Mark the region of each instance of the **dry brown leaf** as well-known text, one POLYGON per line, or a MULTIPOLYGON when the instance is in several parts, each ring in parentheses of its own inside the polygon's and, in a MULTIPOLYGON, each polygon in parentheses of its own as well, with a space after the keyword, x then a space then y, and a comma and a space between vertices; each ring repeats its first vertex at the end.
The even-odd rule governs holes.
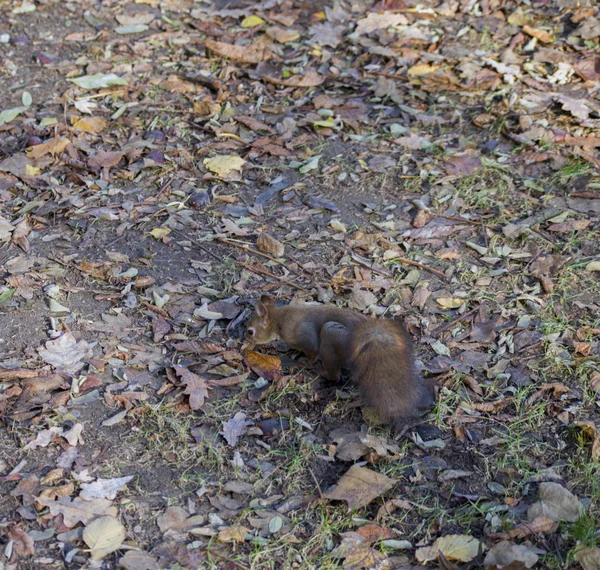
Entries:
POLYGON ((385 11, 380 13, 370 12, 366 17, 359 20, 355 29, 355 33, 360 35, 369 34, 377 30, 393 26, 400 25, 404 26, 409 24, 408 19, 403 14, 385 11))
POLYGON ((554 39, 553 35, 545 31, 540 29, 534 28, 526 24, 522 28, 524 32, 533 37, 534 37, 543 43, 553 43, 554 39))
POLYGON ((325 81, 325 77, 321 75, 317 72, 309 69, 304 75, 295 75, 285 79, 280 79, 267 75, 263 75, 263 79, 268 82, 275 84, 282 85, 286 87, 302 88, 309 87, 314 87, 320 85, 325 81))
POLYGON ((347 502, 349 508, 353 510, 361 508, 367 505, 373 500, 393 487, 398 481, 366 468, 354 465, 341 477, 337 484, 328 490, 323 496, 330 500, 338 500, 347 502))
POLYGON ((252 351, 246 351, 245 356, 245 360, 247 364, 257 375, 261 376, 267 380, 272 381, 276 380, 281 370, 281 360, 277 357, 263 354, 252 351))
POLYGON ((67 497, 63 497, 55 501, 41 497, 35 500, 41 505, 49 508, 51 515, 56 516, 62 513, 65 526, 71 528, 80 522, 85 525, 97 516, 108 515, 116 517, 118 513, 116 507, 112 505, 112 501, 104 499, 96 499, 92 501, 86 501, 78 497, 72 500, 67 497))
POLYGON ((47 154, 55 155, 63 152, 69 143, 68 139, 58 136, 44 143, 28 148, 27 157, 31 159, 37 159, 47 154))
POLYGON ((74 130, 76 130, 94 134, 101 132, 107 126, 107 121, 101 117, 82 117, 73 121, 72 125, 74 130))
POLYGON ((206 380, 195 374, 182 366, 175 366, 174 369, 176 373, 181 379, 182 383, 186 386, 184 393, 190 396, 189 402, 191 410, 199 410, 203 405, 205 400, 208 396, 208 388, 206 380))
POLYGON ((574 425, 581 428, 584 433, 590 438, 592 442, 591 451, 591 459, 594 461, 600 461, 600 430, 596 426, 593 421, 587 420, 582 420, 580 421, 575 421, 574 425))
POLYGON ((259 44, 253 44, 242 46, 211 40, 206 40, 205 47, 219 56, 244 63, 255 64, 265 61, 273 57, 273 55, 267 47, 259 44))
POLYGON ((269 254, 276 258, 280 258, 284 256, 284 244, 279 241, 271 236, 265 233, 260 233, 257 237, 256 244, 257 242, 257 248, 261 251, 269 254))
POLYGON ((218 533, 218 539, 222 542, 244 542, 246 535, 250 533, 250 530, 242 525, 236 525, 225 528, 218 533))

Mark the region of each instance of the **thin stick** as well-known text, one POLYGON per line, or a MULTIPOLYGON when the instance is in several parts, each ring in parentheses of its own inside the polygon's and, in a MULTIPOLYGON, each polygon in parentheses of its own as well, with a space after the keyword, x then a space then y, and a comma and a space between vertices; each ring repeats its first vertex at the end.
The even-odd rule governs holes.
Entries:
POLYGON ((477 311, 480 307, 477 307, 464 314, 450 322, 436 329, 432 332, 432 336, 437 336, 441 333, 446 331, 453 327, 456 323, 460 322, 466 319, 477 311))
POLYGON ((273 262, 285 267, 284 263, 264 253, 259 251, 252 248, 246 244, 237 242, 233 240, 226 238, 222 238, 220 237, 216 240, 222 243, 227 244, 233 245, 239 248, 265 258, 273 262))
POLYGON ((308 469, 316 485, 320 498, 323 499, 323 494, 321 488, 317 479, 311 468, 309 467, 308 469))
POLYGON ((303 291, 309 291, 309 289, 294 283, 276 275, 261 268, 254 268, 242 262, 236 261, 236 263, 250 271, 255 273, 264 275, 270 277, 279 281, 287 285, 303 291))

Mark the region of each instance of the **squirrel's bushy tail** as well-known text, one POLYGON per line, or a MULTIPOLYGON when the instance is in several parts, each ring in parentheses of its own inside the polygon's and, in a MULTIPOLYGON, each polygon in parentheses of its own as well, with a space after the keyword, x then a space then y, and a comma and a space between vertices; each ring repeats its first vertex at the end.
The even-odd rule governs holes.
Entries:
POLYGON ((399 323, 391 320, 368 320, 358 325, 353 331, 349 342, 350 348, 350 362, 353 376, 358 384, 366 404, 374 409, 383 420, 397 423, 405 419, 414 418, 424 414, 433 403, 434 397, 433 386, 424 382, 415 368, 412 342, 409 335, 399 323))

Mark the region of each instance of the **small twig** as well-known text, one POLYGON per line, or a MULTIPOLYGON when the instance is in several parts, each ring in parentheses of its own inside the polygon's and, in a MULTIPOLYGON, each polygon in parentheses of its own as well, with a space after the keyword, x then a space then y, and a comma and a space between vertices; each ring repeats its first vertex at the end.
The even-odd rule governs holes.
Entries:
POLYGON ((319 483, 315 475, 310 467, 308 469, 316 485, 318 493, 320 498, 323 499, 323 494, 319 483))
POLYGON ((255 273, 264 275, 277 280, 287 285, 303 291, 309 291, 309 289, 294 283, 276 275, 261 268, 254 268, 242 262, 236 261, 236 263, 250 271, 255 273))
POLYGON ((478 306, 457 318, 446 324, 441 326, 434 330, 431 334, 433 336, 437 336, 441 333, 452 328, 456 324, 466 319, 473 314, 478 310, 479 310, 479 306, 478 306))
POLYGON ((219 237, 217 240, 218 241, 225 244, 232 245, 239 248, 265 258, 272 262, 276 263, 285 267, 284 263, 264 253, 254 249, 244 243, 239 243, 233 240, 226 238, 219 237))
POLYGON ((225 555, 213 550, 209 549, 207 549, 207 553, 212 556, 216 556, 234 565, 239 568, 241 568, 244 570, 250 570, 250 568, 249 567, 234 560, 230 558, 225 555))
POLYGON ((389 278, 393 278, 393 274, 386 270, 378 268, 374 264, 370 263, 366 260, 364 260, 355 253, 351 251, 351 256, 354 261, 363 266, 375 272, 385 276, 389 278))

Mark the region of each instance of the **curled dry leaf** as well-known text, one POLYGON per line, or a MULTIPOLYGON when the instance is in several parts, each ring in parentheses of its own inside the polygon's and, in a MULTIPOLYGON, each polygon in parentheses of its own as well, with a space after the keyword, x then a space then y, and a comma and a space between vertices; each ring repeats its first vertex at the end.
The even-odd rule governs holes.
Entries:
POLYGON ((245 356, 245 360, 248 366, 258 375, 270 381, 273 381, 277 379, 281 370, 281 360, 277 357, 263 354, 252 351, 246 351, 245 356))
POLYGON ((265 233, 260 233, 257 237, 257 246, 260 251, 267 253, 271 255, 276 258, 280 258, 284 256, 284 244, 279 241, 271 236, 265 233))
POLYGON ((582 566, 583 570, 598 570, 600 567, 600 548, 596 547, 585 547, 575 552, 574 559, 582 566))
POLYGON ((14 525, 10 525, 8 531, 8 536, 11 541, 13 541, 12 550, 13 554, 11 558, 13 562, 21 557, 34 556, 36 553, 34 539, 22 529, 14 525))
POLYGON ((82 489, 80 497, 86 500, 91 500, 99 498, 114 500, 117 494, 120 490, 124 489, 128 482, 132 480, 135 476, 128 476, 124 477, 107 479, 98 479, 91 483, 83 483, 81 487, 82 489))
POLYGON ((320 85, 325 81, 325 77, 321 75, 317 72, 309 69, 304 75, 295 75, 286 79, 281 79, 267 75, 263 75, 263 79, 268 82, 281 85, 288 87, 300 88, 313 87, 320 85))
POLYGON ((58 136, 44 143, 31 147, 28 150, 27 157, 31 159, 37 159, 42 157, 47 154, 55 155, 64 152, 69 143, 68 139, 58 136))
POLYGON ((207 40, 205 43, 206 48, 218 55, 232 60, 244 63, 255 64, 262 62, 273 57, 273 55, 267 47, 259 44, 253 44, 244 46, 240 46, 212 40, 207 40))
POLYGON ((366 34, 385 28, 398 25, 408 25, 409 23, 408 19, 403 14, 388 11, 380 13, 370 12, 366 17, 359 20, 354 33, 361 35, 366 34))
POLYGON ((528 519, 532 521, 541 516, 548 517, 557 522, 561 521, 574 522, 582 515, 584 510, 583 506, 577 497, 561 485, 553 482, 540 483, 539 495, 540 501, 531 506, 528 511, 528 519))
POLYGON ((518 567, 531 568, 537 563, 538 557, 531 549, 523 545, 519 545, 511 543, 505 540, 492 547, 485 557, 484 564, 486 570, 498 570, 505 568, 514 564, 518 567))
POLYGON ((78 497, 72 500, 68 497, 62 497, 57 500, 53 500, 49 498, 39 497, 36 502, 50 509, 50 512, 54 517, 62 513, 65 526, 71 528, 80 522, 86 524, 97 516, 106 515, 117 516, 117 508, 113 506, 111 501, 104 499, 95 499, 91 501, 86 501, 78 497))

